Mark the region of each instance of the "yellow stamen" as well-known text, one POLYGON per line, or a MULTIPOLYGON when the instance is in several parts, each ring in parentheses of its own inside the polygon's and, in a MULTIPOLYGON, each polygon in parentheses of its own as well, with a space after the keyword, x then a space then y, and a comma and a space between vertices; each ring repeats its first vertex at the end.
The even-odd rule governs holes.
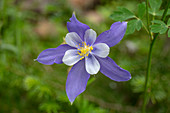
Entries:
POLYGON ((87 46, 86 42, 82 42, 82 43, 81 47, 82 46, 81 48, 79 43, 79 46, 78 50, 79 50, 78 54, 83 57, 80 58, 80 60, 81 60, 88 56, 89 55, 89 51, 90 53, 93 49, 93 47, 88 44, 87 46))

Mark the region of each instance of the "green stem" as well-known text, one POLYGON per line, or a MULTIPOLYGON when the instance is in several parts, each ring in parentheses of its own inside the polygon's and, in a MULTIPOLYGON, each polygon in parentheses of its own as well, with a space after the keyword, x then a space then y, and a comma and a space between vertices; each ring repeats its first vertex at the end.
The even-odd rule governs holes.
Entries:
MULTIPOLYGON (((157 38, 159 34, 157 32, 154 36, 153 40, 151 40, 149 52, 148 56, 147 67, 146 76, 144 90, 144 100, 142 108, 142 113, 145 113, 146 112, 146 108, 148 97, 147 93, 148 89, 148 83, 150 75, 151 64, 152 56, 152 50, 155 43, 155 41, 157 38)), ((166 16, 168 9, 170 5, 170 0, 168 0, 167 7, 166 7, 161 20, 164 21, 165 21, 166 16)), ((146 9, 147 10, 149 8, 146 8, 146 9)), ((148 2, 148 0, 145 1, 148 2)), ((148 7, 148 5, 146 5, 147 7, 148 7)), ((147 18, 147 20, 148 19, 150 18, 147 18)), ((149 20, 146 21, 148 22, 149 20)), ((150 31, 149 28, 148 30, 150 31)), ((147 16, 149 17, 149 15, 147 16)))
POLYGON ((142 21, 142 24, 147 33, 149 34, 149 32, 144 23, 142 21))
POLYGON ((149 8, 148 4, 149 4, 148 0, 146 0, 146 17, 147 23, 147 27, 149 34, 151 40, 152 38, 151 32, 149 27, 150 25, 149 17, 148 6, 149 8))
POLYGON ((155 38, 154 36, 154 38, 151 42, 148 56, 147 67, 146 76, 145 80, 144 93, 144 100, 142 108, 142 113, 145 113, 146 106, 148 97, 147 93, 148 91, 148 82, 150 75, 151 64, 152 56, 152 52, 153 46, 158 35, 157 34, 155 38))

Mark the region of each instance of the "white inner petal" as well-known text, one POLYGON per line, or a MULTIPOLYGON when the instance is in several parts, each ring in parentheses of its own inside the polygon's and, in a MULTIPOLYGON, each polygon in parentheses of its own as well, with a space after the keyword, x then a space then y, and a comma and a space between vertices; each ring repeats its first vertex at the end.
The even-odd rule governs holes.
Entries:
POLYGON ((100 69, 100 65, 98 61, 93 55, 89 54, 85 59, 85 63, 86 71, 90 74, 97 74, 100 69))
POLYGON ((90 46, 96 41, 96 37, 97 35, 95 31, 91 29, 87 29, 89 30, 86 30, 85 34, 84 39, 88 46, 89 44, 90 46))
POLYGON ((108 56, 110 49, 108 45, 104 43, 100 43, 93 45, 93 49, 92 53, 95 55, 100 56, 98 57, 104 58, 108 56))
POLYGON ((81 45, 82 43, 82 41, 78 34, 75 32, 70 32, 69 34, 68 32, 65 38, 66 43, 71 46, 74 47, 78 47, 80 43, 81 45))
POLYGON ((70 49, 72 50, 67 50, 62 60, 65 64, 69 66, 73 65, 79 61, 81 57, 82 56, 78 55, 78 50, 74 49, 70 49))

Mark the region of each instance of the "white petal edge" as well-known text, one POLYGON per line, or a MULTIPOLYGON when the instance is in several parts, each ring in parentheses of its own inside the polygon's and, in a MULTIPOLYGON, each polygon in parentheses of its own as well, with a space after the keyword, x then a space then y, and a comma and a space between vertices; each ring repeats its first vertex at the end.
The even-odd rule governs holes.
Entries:
POLYGON ((75 49, 70 49, 72 50, 68 50, 66 51, 64 56, 62 60, 63 62, 64 63, 69 66, 71 66, 75 64, 80 60, 81 56, 77 54, 79 53, 76 53, 79 51, 75 49))
POLYGON ((83 44, 81 43, 83 42, 79 36, 76 32, 69 32, 71 33, 67 33, 65 39, 66 43, 71 46, 74 47, 76 47, 76 49, 79 44, 83 44))
POLYGON ((93 48, 92 54, 93 54, 102 58, 105 58, 109 55, 110 49, 108 45, 104 43, 98 43, 94 45, 93 48))
POLYGON ((86 30, 84 37, 84 39, 87 45, 89 44, 90 46, 93 45, 93 44, 96 40, 97 34, 93 29, 90 29, 86 30))
POLYGON ((89 54, 85 59, 85 63, 86 71, 90 74, 97 74, 100 69, 100 65, 98 61, 94 56, 95 55, 89 54))

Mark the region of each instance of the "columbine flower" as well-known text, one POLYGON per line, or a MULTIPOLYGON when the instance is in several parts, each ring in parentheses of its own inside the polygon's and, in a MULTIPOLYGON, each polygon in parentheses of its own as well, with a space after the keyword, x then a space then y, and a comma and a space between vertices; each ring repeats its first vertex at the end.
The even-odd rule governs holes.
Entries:
POLYGON ((115 81, 126 81, 132 78, 129 72, 121 68, 110 58, 108 56, 110 49, 109 47, 111 47, 117 44, 123 37, 125 33, 127 27, 127 23, 125 22, 114 22, 109 30, 102 33, 97 37, 97 35, 95 31, 91 29, 90 28, 90 27, 82 23, 77 20, 75 15, 74 13, 70 19, 71 22, 67 22, 67 27, 69 32, 66 36, 65 38, 66 44, 63 44, 56 48, 47 49, 40 53, 40 54, 36 60, 42 64, 51 65, 55 63, 59 64, 64 63, 69 66, 73 66, 68 75, 66 83, 66 92, 69 99, 71 103, 74 101, 77 96, 83 92, 86 88, 87 82, 90 77, 90 74, 96 74, 100 71, 102 73, 106 76, 115 81))

